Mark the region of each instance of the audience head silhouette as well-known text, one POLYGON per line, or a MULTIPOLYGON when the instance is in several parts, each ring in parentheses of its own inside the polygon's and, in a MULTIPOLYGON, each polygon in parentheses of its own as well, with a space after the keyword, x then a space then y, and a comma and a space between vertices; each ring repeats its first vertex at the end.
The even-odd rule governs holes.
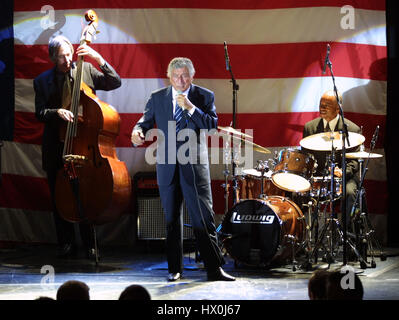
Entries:
POLYGON ((38 297, 34 300, 47 301, 53 301, 55 300, 51 297, 45 296, 40 296, 38 297))
POLYGON ((150 294, 147 290, 147 289, 140 285, 130 285, 124 289, 120 295, 119 300, 151 300, 151 298, 150 294))
POLYGON ((342 269, 332 271, 320 270, 315 271, 310 278, 308 284, 308 294, 310 300, 362 300, 363 298, 364 291, 362 283, 360 279, 353 271, 345 272, 342 269))
POLYGON ((362 283, 359 277, 354 273, 350 274, 343 272, 336 270, 331 272, 327 279, 326 288, 327 300, 362 300, 363 298, 364 291, 362 283), (348 278, 353 276, 353 280, 349 279, 351 278, 348 278))
POLYGON ((83 282, 75 280, 69 280, 60 286, 57 291, 56 299, 59 300, 90 300, 89 290, 90 290, 88 286, 83 282))
POLYGON ((308 285, 308 291, 309 299, 312 300, 325 300, 326 298, 326 285, 327 279, 330 273, 329 271, 323 270, 316 270, 312 275, 309 280, 308 285))

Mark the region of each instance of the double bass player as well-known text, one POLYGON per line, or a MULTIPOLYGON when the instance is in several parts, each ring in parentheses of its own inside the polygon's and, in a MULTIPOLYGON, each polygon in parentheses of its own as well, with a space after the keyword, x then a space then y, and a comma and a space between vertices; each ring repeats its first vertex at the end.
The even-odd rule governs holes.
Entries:
MULTIPOLYGON (((63 150, 63 143, 60 138, 59 130, 62 123, 73 121, 73 113, 67 109, 71 98, 71 90, 76 72, 76 64, 73 60, 74 49, 70 41, 65 36, 57 36, 50 40, 48 48, 50 60, 54 63, 54 67, 44 72, 34 79, 35 103, 35 116, 39 121, 44 123, 44 128, 42 146, 42 167, 46 173, 50 191, 56 232, 58 243, 57 256, 62 258, 74 256, 77 252, 77 246, 75 242, 74 225, 61 217, 57 209, 55 201, 55 189, 57 173, 63 166, 62 154, 63 150)), ((77 56, 90 57, 97 62, 101 72, 96 69, 91 63, 83 62, 83 80, 92 90, 112 90, 121 86, 121 78, 112 67, 104 59, 100 54, 90 47, 84 44, 79 46, 76 51, 77 56)), ((79 223, 79 229, 84 247, 88 258, 94 258, 94 238, 90 226, 85 223, 79 223)))

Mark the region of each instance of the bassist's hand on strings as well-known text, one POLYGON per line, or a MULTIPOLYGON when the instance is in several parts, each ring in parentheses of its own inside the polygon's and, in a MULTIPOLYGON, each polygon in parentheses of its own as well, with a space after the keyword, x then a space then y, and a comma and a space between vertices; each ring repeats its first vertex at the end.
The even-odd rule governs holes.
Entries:
POLYGON ((73 122, 74 116, 72 112, 66 109, 62 108, 61 108, 57 110, 59 117, 66 121, 73 122))
POLYGON ((103 66, 106 62, 100 54, 96 51, 87 45, 86 44, 82 44, 84 45, 81 45, 77 48, 76 53, 79 56, 90 57, 96 61, 99 65, 99 66, 103 66))

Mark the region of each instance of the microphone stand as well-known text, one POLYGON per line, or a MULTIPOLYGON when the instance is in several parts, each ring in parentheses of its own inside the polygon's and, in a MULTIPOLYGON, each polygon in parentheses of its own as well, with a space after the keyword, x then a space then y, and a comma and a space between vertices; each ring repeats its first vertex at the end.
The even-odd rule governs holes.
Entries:
MULTIPOLYGON (((229 72, 231 77, 232 89, 232 121, 231 125, 235 130, 236 126, 237 104, 237 91, 239 90, 239 86, 236 81, 233 73, 229 57, 228 55, 227 46, 226 42, 224 42, 225 54, 226 63, 226 67, 229 72)), ((237 166, 234 160, 234 148, 232 148, 232 164, 233 186, 233 194, 235 195, 237 194, 238 184, 236 176, 236 166, 237 166)), ((233 205, 236 204, 237 200, 235 196, 233 196, 233 205)))
POLYGON ((346 219, 347 215, 346 208, 346 198, 347 200, 346 191, 346 147, 345 142, 347 142, 349 148, 350 147, 349 138, 348 132, 340 99, 339 100, 338 91, 335 83, 335 79, 332 68, 332 64, 328 56, 326 62, 330 70, 333 83, 334 90, 337 102, 339 108, 340 118, 343 124, 342 137, 342 195, 342 199, 343 199, 341 207, 342 207, 343 236, 343 266, 347 265, 347 223, 346 219))

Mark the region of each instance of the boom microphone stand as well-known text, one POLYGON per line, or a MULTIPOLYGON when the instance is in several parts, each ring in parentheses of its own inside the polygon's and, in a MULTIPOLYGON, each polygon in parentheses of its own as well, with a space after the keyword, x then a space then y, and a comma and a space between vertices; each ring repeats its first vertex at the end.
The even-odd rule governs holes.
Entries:
MULTIPOLYGON (((237 102, 237 92, 239 88, 238 84, 237 84, 232 70, 228 53, 227 48, 227 44, 225 40, 224 42, 225 59, 226 65, 226 70, 230 72, 232 85, 232 91, 233 95, 232 104, 232 122, 231 126, 235 129, 236 128, 236 124, 237 102)), ((237 194, 238 184, 236 176, 236 164, 234 160, 234 148, 232 148, 232 165, 233 187, 233 205, 236 204, 236 199, 235 195, 237 194)))
MULTIPOLYGON (((358 159, 359 164, 360 180, 359 186, 356 195, 356 199, 352 207, 350 215, 354 218, 355 230, 357 242, 364 260, 367 264, 367 250, 370 254, 371 258, 371 267, 375 269, 376 265, 374 258, 374 249, 373 245, 374 243, 380 252, 380 257, 381 261, 386 260, 386 257, 379 242, 374 234, 374 230, 368 216, 368 209, 364 204, 366 191, 363 185, 368 168, 368 164, 370 159, 370 156, 375 146, 378 136, 379 126, 377 126, 370 144, 370 150, 365 163, 363 157, 358 159), (358 214, 356 211, 357 207, 359 210, 358 214)), ((363 151, 364 146, 361 150, 363 151)))
POLYGON ((348 132, 340 99, 339 100, 338 91, 335 83, 335 79, 332 68, 332 64, 329 58, 330 47, 327 43, 327 54, 325 62, 328 66, 330 70, 333 83, 334 90, 337 102, 339 109, 340 118, 342 122, 343 126, 342 135, 342 211, 343 233, 343 265, 347 265, 347 223, 346 219, 347 215, 346 208, 346 152, 346 147, 345 143, 347 142, 349 148, 350 147, 349 138, 348 132))

